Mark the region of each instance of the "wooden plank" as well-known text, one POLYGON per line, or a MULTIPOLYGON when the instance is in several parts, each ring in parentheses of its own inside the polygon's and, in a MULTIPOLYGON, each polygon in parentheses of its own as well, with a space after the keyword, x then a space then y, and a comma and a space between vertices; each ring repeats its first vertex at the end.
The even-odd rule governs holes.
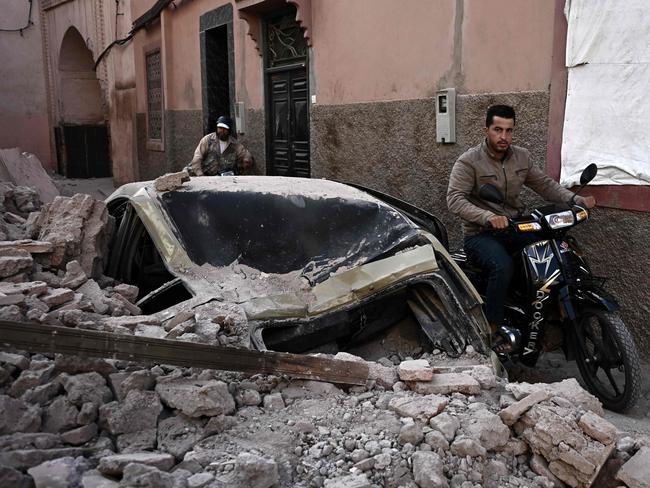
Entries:
POLYGON ((364 385, 368 378, 368 365, 364 362, 345 361, 314 356, 233 348, 162 339, 148 338, 72 328, 0 320, 0 348, 13 348, 34 352, 67 354, 88 357, 119 359, 148 364, 167 364, 186 367, 235 371, 256 374, 285 374, 293 377, 347 384, 364 385))

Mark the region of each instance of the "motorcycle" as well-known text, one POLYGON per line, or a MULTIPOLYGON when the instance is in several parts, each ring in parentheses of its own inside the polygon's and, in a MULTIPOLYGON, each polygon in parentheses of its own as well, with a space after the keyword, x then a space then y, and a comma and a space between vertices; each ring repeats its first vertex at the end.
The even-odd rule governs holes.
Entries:
MULTIPOLYGON (((552 204, 535 209, 529 214, 510 219, 508 229, 500 232, 534 233, 534 242, 526 246, 514 255, 515 270, 505 307, 505 325, 519 332, 521 341, 511 337, 514 349, 501 359, 534 366, 543 351, 550 351, 562 348, 567 360, 575 360, 587 389, 599 398, 605 408, 618 412, 627 410, 635 404, 640 393, 640 364, 638 351, 634 339, 618 312, 619 306, 614 298, 604 290, 605 278, 594 276, 575 238, 566 234, 572 227, 589 220, 589 211, 576 204, 575 197, 567 204, 552 204)), ((487 286, 487 273, 470 263, 462 250, 452 255, 483 297, 487 286)), ((503 196, 495 186, 486 183, 478 191, 482 199, 503 205, 503 196)), ((597 167, 592 163, 581 174, 579 191, 596 176, 597 167)))

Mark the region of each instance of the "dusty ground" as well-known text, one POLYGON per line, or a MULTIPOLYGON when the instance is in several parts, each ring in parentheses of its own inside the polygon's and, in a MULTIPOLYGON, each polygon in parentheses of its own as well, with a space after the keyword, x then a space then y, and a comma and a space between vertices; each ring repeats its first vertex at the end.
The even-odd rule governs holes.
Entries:
MULTIPOLYGON (((584 386, 575 361, 567 362, 561 353, 553 353, 542 356, 534 369, 518 365, 509 369, 510 381, 543 382, 551 383, 574 377, 584 386)), ((641 363, 641 376, 642 384, 640 397, 637 405, 624 415, 605 410, 605 418, 614 424, 622 431, 632 434, 643 434, 650 435, 650 363, 641 363)))
POLYGON ((60 177, 53 180, 55 184, 63 196, 71 196, 77 193, 82 193, 89 194, 99 200, 105 200, 115 189, 112 178, 73 179, 60 177))

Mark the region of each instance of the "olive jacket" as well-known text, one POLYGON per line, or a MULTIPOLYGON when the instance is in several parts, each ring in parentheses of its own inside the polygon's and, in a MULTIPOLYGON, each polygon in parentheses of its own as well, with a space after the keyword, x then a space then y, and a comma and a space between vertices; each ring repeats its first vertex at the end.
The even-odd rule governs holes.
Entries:
POLYGON ((530 188, 547 200, 554 202, 569 202, 574 194, 558 184, 533 163, 528 150, 511 144, 502 160, 489 149, 486 139, 482 143, 468 150, 459 157, 452 169, 447 194, 447 204, 450 211, 462 219, 465 236, 474 235, 489 227, 489 219, 499 214, 514 218, 525 208, 520 199, 521 190, 524 185, 530 188), (503 205, 489 202, 479 198, 479 188, 486 183, 492 183, 505 197, 503 205))
POLYGON ((188 168, 193 175, 200 176, 204 175, 208 176, 219 175, 226 173, 230 173, 238 175, 243 174, 249 174, 252 169, 253 163, 251 154, 244 146, 231 137, 227 148, 221 154, 219 142, 216 133, 210 133, 201 139, 196 149, 192 160, 188 168))

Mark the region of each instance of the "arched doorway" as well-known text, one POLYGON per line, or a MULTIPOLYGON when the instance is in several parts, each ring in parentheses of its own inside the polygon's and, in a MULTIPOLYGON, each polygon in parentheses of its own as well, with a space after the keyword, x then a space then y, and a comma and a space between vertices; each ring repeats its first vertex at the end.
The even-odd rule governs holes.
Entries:
POLYGON ((107 106, 102 97, 101 88, 94 69, 93 56, 78 30, 71 26, 65 33, 61 46, 58 63, 59 79, 59 121, 56 133, 59 171, 66 176, 74 178, 107 177, 111 175, 107 120, 107 106))

